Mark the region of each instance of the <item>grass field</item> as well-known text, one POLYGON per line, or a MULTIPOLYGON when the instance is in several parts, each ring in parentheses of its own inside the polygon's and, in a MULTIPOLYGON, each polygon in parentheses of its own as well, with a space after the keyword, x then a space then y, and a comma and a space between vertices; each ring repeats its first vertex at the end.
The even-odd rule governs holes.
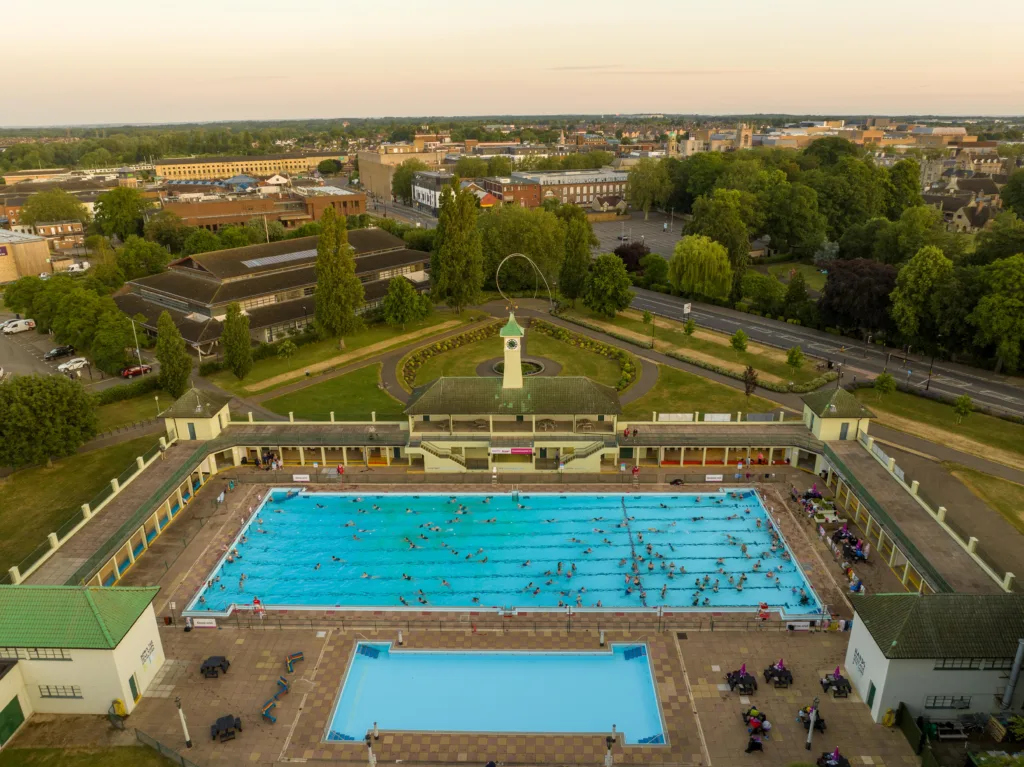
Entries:
MULTIPOLYGON (((558 362, 563 366, 560 375, 587 376, 600 383, 615 387, 620 377, 620 369, 617 361, 589 351, 580 349, 539 333, 527 334, 524 357, 544 357, 558 362)), ((484 361, 503 356, 499 338, 491 337, 433 356, 417 371, 416 386, 422 385, 442 376, 475 376, 477 367, 484 361)))
POLYGON ((9 748, 0 753, 0 767, 168 767, 175 763, 150 748, 142 746, 127 746, 99 749, 9 748))
POLYGON ((823 290, 828 275, 822 274, 814 265, 792 262, 784 262, 767 266, 768 272, 785 284, 788 284, 791 270, 795 269, 803 275, 808 288, 819 292, 823 290))
POLYGON ((986 504, 1000 512, 1019 532, 1024 533, 1024 486, 1010 481, 977 471, 955 463, 946 463, 946 468, 986 504))
MULTIPOLYGON (((674 351, 728 367, 740 373, 748 364, 760 373, 763 380, 802 383, 812 380, 818 375, 812 360, 808 359, 801 368, 795 371, 786 364, 786 351, 749 342, 746 352, 739 352, 731 347, 728 335, 700 328, 690 337, 683 332, 683 323, 661 317, 654 317, 655 350, 663 352, 674 351)), ((642 323, 642 314, 629 310, 610 320, 581 308, 568 313, 579 317, 591 323, 610 325, 639 340, 650 341, 652 332, 652 325, 642 323)))
POLYGON ((749 405, 743 392, 689 373, 664 365, 658 367, 659 374, 657 383, 652 390, 638 399, 624 406, 622 417, 649 420, 653 412, 664 413, 690 413, 697 411, 704 413, 768 412, 780 406, 757 396, 750 397, 749 405))
POLYGON ((137 422, 149 420, 158 417, 157 402, 154 397, 159 396, 159 406, 162 411, 171 405, 175 400, 163 390, 157 390, 142 396, 97 407, 98 425, 98 431, 102 433, 111 429, 137 422))
POLYGON ((335 412, 335 420, 369 420, 371 412, 376 412, 378 419, 402 419, 403 404, 379 388, 381 363, 375 363, 349 373, 264 402, 263 406, 282 416, 292 412, 297 420, 329 420, 331 410, 335 412))
POLYGON ((251 393, 248 388, 275 377, 295 371, 302 371, 312 366, 343 355, 351 356, 350 362, 358 359, 360 351, 366 351, 363 356, 384 350, 400 343, 401 337, 429 329, 447 322, 462 319, 467 321, 479 313, 463 312, 462 318, 448 311, 436 311, 422 321, 408 324, 404 330, 390 327, 382 323, 375 324, 360 332, 346 337, 344 350, 340 350, 337 338, 301 345, 289 359, 275 357, 255 362, 249 374, 242 380, 237 379, 230 371, 223 370, 208 377, 219 387, 243 395, 251 393))
POLYGON ((0 481, 0 572, 6 572, 7 568, 18 563, 45 541, 48 534, 55 531, 84 503, 89 501, 115 477, 157 442, 157 436, 152 434, 131 441, 74 456, 55 462, 52 468, 39 467, 19 471, 0 481))
POLYGON ((858 389, 856 393, 857 398, 878 415, 881 423, 949 447, 1015 466, 1024 466, 1024 426, 980 413, 971 413, 958 425, 951 405, 898 391, 880 399, 872 389, 858 389))

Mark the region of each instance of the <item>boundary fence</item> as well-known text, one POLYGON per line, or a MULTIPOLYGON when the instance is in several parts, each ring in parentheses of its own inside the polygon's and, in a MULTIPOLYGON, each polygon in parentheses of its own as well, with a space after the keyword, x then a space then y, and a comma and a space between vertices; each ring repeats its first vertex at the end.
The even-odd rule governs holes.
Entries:
POLYGON ((198 765, 190 760, 182 756, 175 750, 163 744, 140 730, 136 729, 134 730, 137 742, 141 743, 153 749, 180 767, 198 767, 198 765))

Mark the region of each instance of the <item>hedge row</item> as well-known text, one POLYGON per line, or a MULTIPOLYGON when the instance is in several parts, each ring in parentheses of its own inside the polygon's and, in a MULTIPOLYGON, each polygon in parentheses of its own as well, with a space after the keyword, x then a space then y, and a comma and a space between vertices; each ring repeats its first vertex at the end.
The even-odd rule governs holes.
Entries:
MULTIPOLYGON (((260 342, 252 350, 253 361, 258 361, 276 357, 282 344, 287 341, 291 342, 298 347, 320 340, 310 326, 305 330, 270 343, 260 342)), ((205 360, 199 365, 199 372, 201 376, 207 376, 225 369, 223 358, 219 357, 205 360)))
POLYGON ((159 377, 153 373, 126 384, 115 386, 102 390, 95 395, 96 405, 103 405, 134 398, 158 390, 160 385, 159 377))
POLYGON ((565 315, 557 315, 563 320, 612 337, 627 343, 647 349, 652 349, 654 344, 650 341, 642 341, 626 336, 576 317, 565 315))
MULTIPOLYGON (((817 389, 834 380, 839 376, 834 370, 805 383, 797 384, 791 382, 785 384, 759 380, 758 386, 765 389, 781 393, 806 393, 817 389)), ((691 357, 675 351, 668 351, 666 355, 683 362, 738 380, 743 380, 743 373, 700 359, 691 357)))
POLYGON ((530 326, 531 330, 584 350, 590 351, 617 361, 620 366, 620 378, 615 387, 619 392, 626 389, 636 378, 638 372, 637 367, 631 355, 626 351, 578 334, 569 331, 541 320, 533 320, 530 326))
POLYGON ((418 370, 427 360, 439 354, 497 335, 502 323, 499 321, 434 343, 411 352, 402 362, 401 373, 402 380, 411 388, 414 384, 418 370))

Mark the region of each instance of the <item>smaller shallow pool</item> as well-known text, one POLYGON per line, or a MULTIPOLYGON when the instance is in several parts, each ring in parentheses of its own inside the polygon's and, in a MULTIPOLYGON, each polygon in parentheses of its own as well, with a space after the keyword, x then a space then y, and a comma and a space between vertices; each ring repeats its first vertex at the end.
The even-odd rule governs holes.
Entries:
POLYGON ((547 734, 607 734, 614 724, 627 744, 664 744, 666 740, 645 644, 615 645, 605 652, 457 652, 392 649, 391 644, 359 642, 356 647, 325 739, 330 740, 362 740, 376 722, 379 729, 392 731, 480 732, 547 734))

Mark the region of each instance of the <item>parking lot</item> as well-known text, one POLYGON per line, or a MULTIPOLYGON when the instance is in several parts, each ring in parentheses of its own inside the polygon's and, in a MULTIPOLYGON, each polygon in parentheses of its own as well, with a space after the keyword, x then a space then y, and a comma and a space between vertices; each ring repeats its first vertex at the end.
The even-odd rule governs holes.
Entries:
POLYGON ((668 215, 653 211, 646 222, 641 211, 633 211, 631 220, 593 223, 593 229, 600 242, 597 253, 611 252, 621 243, 620 236, 641 241, 654 252, 670 259, 676 242, 682 237, 683 218, 675 214, 673 222, 668 215), (665 223, 669 224, 670 231, 664 231, 665 223))

